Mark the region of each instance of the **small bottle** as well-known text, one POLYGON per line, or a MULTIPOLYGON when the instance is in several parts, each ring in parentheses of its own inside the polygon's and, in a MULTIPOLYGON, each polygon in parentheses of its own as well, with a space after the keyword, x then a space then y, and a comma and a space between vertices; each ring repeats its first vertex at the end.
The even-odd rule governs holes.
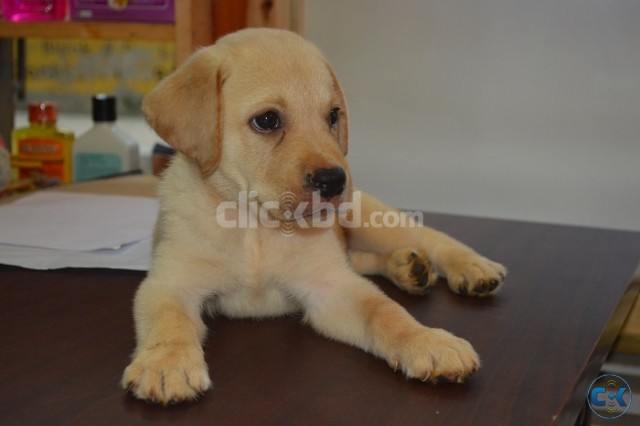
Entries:
POLYGON ((92 128, 77 138, 74 148, 74 181, 82 181, 140 170, 139 150, 138 143, 116 125, 116 100, 114 96, 103 94, 97 94, 92 97, 92 113, 94 124, 92 128))
POLYGON ((31 179, 41 185, 49 185, 59 183, 70 183, 72 179, 72 159, 74 135, 71 131, 60 129, 56 126, 57 118, 57 105, 52 102, 36 102, 28 104, 29 120, 29 126, 12 130, 11 148, 12 154, 12 165, 15 179, 31 179))
POLYGON ((50 21, 59 20, 65 20, 67 9, 67 0, 2 0, 2 10, 4 19, 8 21, 15 22, 50 21))

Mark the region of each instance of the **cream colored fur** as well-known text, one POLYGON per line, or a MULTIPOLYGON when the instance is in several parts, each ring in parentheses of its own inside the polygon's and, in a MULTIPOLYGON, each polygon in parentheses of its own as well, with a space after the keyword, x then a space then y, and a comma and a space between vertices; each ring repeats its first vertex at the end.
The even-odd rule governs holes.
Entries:
MULTIPOLYGON (((203 311, 235 317, 270 317, 301 310, 308 325, 327 337, 351 344, 379 357, 411 378, 434 381, 438 378, 461 382, 480 367, 480 359, 468 342, 445 331, 420 324, 360 273, 382 273, 403 289, 421 295, 442 276, 454 292, 482 297, 493 293, 505 278, 505 269, 444 234, 422 226, 407 228, 343 228, 338 225, 322 229, 298 227, 290 234, 260 224, 249 229, 220 227, 218 206, 225 202, 238 200, 241 191, 255 191, 257 206, 278 199, 286 192, 299 201, 310 201, 313 195, 304 178, 318 168, 342 167, 348 176, 344 193, 329 200, 335 206, 352 199, 352 187, 345 156, 348 148, 347 109, 342 91, 329 64, 313 45, 294 34, 281 30, 251 29, 226 36, 212 46, 201 49, 146 97, 142 108, 153 129, 180 152, 166 172, 160 190, 161 207, 151 268, 136 295, 134 305, 137 346, 121 383, 138 398, 164 404, 193 399, 212 386, 201 346, 207 330, 201 317, 203 311), (281 130, 260 134, 250 124, 254 116, 274 110, 283 118, 281 130), (332 128, 326 120, 332 108, 339 108, 339 122, 332 128)), ((361 214, 366 219, 374 212, 399 212, 368 195, 363 195, 361 214)), ((269 209, 269 218, 284 220, 284 211, 269 209)), ((239 220, 237 210, 225 211, 224 220, 239 220)))

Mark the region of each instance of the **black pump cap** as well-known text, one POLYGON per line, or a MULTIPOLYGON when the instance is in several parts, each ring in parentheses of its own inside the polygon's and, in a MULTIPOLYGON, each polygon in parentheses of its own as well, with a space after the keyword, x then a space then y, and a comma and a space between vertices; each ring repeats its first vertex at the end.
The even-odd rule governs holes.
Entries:
POLYGON ((94 122, 111 122, 116 121, 117 116, 116 113, 116 100, 114 96, 105 94, 97 94, 92 97, 92 114, 94 122))

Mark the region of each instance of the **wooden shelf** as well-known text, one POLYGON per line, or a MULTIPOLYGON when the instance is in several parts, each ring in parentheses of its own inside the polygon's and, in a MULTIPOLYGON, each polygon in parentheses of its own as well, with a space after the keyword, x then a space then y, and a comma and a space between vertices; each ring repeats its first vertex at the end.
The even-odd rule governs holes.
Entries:
POLYGON ((66 22, 42 22, 18 23, 0 22, 0 38, 28 38, 32 37, 49 38, 88 38, 112 40, 130 40, 168 42, 176 42, 176 36, 175 26, 171 24, 152 23, 154 24, 123 22, 66 22))
POLYGON ((12 38, 65 38, 165 42, 175 43, 176 65, 181 64, 196 48, 211 44, 221 35, 249 26, 268 26, 301 30, 303 0, 175 0, 175 24, 165 23, 109 22, 85 22, 71 21, 15 23, 0 20, 0 100, 0 133, 6 138, 10 135, 14 120, 13 65, 14 58, 12 38))

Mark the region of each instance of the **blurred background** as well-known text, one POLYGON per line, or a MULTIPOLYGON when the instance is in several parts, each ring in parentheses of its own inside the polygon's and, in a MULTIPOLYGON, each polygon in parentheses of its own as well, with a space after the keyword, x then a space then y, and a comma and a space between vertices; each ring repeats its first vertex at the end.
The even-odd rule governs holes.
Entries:
MULTIPOLYGON (((349 156, 356 185, 399 207, 449 213, 632 230, 640 231, 640 14, 640 2, 633 0, 395 0, 391 3, 366 0, 309 0, 294 2, 302 18, 295 27, 321 48, 333 65, 347 95, 350 111, 351 141, 349 156)), ((26 100, 54 99, 60 103, 60 125, 80 134, 91 126, 90 97, 95 92, 110 92, 118 97, 119 124, 140 142, 145 172, 150 170, 150 149, 158 139, 139 116, 140 97, 176 66, 174 43, 75 39, 56 40, 48 37, 26 39, 25 97, 17 101, 16 127, 27 123, 24 107, 26 100)))
POLYGON ((307 0, 307 37, 318 43, 334 65, 347 94, 351 113, 351 167, 359 185, 398 206, 453 213, 640 230, 640 2, 629 0, 448 0, 400 0, 391 2, 307 0))

